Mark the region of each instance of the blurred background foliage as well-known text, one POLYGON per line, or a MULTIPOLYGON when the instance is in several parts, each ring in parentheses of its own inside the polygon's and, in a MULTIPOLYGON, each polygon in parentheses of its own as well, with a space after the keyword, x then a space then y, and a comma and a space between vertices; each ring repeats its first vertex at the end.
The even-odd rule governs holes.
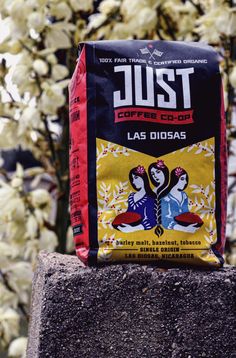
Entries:
POLYGON ((227 263, 236 264, 236 127, 235 100, 236 76, 236 9, 233 1, 213 0, 107 0, 99 1, 81 0, 0 0, 0 145, 1 151, 0 162, 1 166, 0 173, 0 352, 6 351, 9 357, 25 357, 25 352, 30 293, 33 272, 37 253, 42 249, 54 251, 73 253, 73 244, 68 211, 69 201, 68 152, 68 84, 76 63, 78 42, 87 40, 144 39, 167 40, 202 41, 211 45, 218 51, 224 85, 229 159, 229 189, 226 254, 225 258, 227 263))

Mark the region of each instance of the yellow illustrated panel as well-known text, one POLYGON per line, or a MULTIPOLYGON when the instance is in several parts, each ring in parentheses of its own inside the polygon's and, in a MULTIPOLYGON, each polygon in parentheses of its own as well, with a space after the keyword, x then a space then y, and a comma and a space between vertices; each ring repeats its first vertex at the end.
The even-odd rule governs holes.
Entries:
POLYGON ((214 137, 157 158, 133 150, 101 139, 97 139, 97 186, 98 208, 98 238, 99 244, 98 261, 169 261, 175 263, 205 265, 221 266, 211 247, 217 241, 216 232, 215 209, 214 150, 215 146, 214 137))

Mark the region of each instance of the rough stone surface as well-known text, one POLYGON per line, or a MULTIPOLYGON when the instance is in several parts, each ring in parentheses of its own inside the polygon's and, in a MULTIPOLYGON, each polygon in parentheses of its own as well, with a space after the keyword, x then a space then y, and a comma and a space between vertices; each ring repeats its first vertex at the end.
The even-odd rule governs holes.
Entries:
POLYGON ((132 264, 115 265, 97 268, 88 268, 81 265, 76 257, 54 254, 40 253, 37 269, 34 278, 28 349, 27 358, 120 358, 143 358, 147 357, 168 358, 197 358, 201 357, 212 358, 236 358, 236 316, 235 312, 236 296, 236 267, 228 267, 215 271, 184 269, 159 269, 155 267, 132 264))

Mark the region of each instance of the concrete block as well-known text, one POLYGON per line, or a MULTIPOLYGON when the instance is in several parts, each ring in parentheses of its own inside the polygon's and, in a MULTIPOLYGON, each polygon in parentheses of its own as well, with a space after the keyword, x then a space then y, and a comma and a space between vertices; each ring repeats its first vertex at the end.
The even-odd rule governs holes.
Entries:
POLYGON ((42 252, 39 256, 38 265, 34 278, 27 358, 149 358, 197 358, 201 357, 214 358, 236 358, 236 267, 228 267, 215 271, 188 269, 161 269, 154 266, 146 266, 135 264, 123 264, 91 268, 84 267, 76 257, 42 252))

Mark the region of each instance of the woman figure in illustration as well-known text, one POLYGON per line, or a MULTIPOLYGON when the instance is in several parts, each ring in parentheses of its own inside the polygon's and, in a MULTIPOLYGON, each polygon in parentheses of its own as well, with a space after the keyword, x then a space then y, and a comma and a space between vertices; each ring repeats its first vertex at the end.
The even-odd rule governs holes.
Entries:
POLYGON ((167 186, 169 182, 169 170, 167 166, 165 164, 163 160, 157 160, 157 162, 155 163, 150 164, 150 165, 148 169, 149 177, 151 181, 155 188, 154 187, 154 191, 156 194, 156 202, 155 206, 156 220, 157 226, 155 230, 155 232, 158 237, 162 235, 164 231, 162 227, 161 226, 161 204, 160 200, 162 196, 162 194, 167 186))
POLYGON ((188 226, 184 226, 176 222, 175 217, 183 213, 189 213, 188 202, 188 196, 184 191, 188 184, 189 178, 187 173, 182 167, 177 167, 171 171, 170 180, 170 184, 166 190, 163 194, 161 201, 161 221, 164 228, 169 229, 185 232, 194 233, 198 230, 199 227, 196 227, 196 224, 189 224, 188 226))
POLYGON ((169 180, 169 170, 167 166, 165 164, 163 160, 156 160, 158 161, 149 165, 148 171, 150 179, 155 188, 154 187, 154 191, 158 197, 160 193, 167 187, 169 180))
POLYGON ((131 184, 135 191, 130 194, 128 198, 128 205, 127 212, 131 212, 139 214, 141 218, 140 222, 135 226, 123 223, 116 228, 125 233, 133 232, 141 230, 149 230, 153 228, 156 224, 156 219, 154 207, 155 207, 155 199, 156 195, 154 193, 151 189, 149 183, 148 176, 143 166, 139 165, 139 166, 132 169, 129 174, 129 179, 131 184))

